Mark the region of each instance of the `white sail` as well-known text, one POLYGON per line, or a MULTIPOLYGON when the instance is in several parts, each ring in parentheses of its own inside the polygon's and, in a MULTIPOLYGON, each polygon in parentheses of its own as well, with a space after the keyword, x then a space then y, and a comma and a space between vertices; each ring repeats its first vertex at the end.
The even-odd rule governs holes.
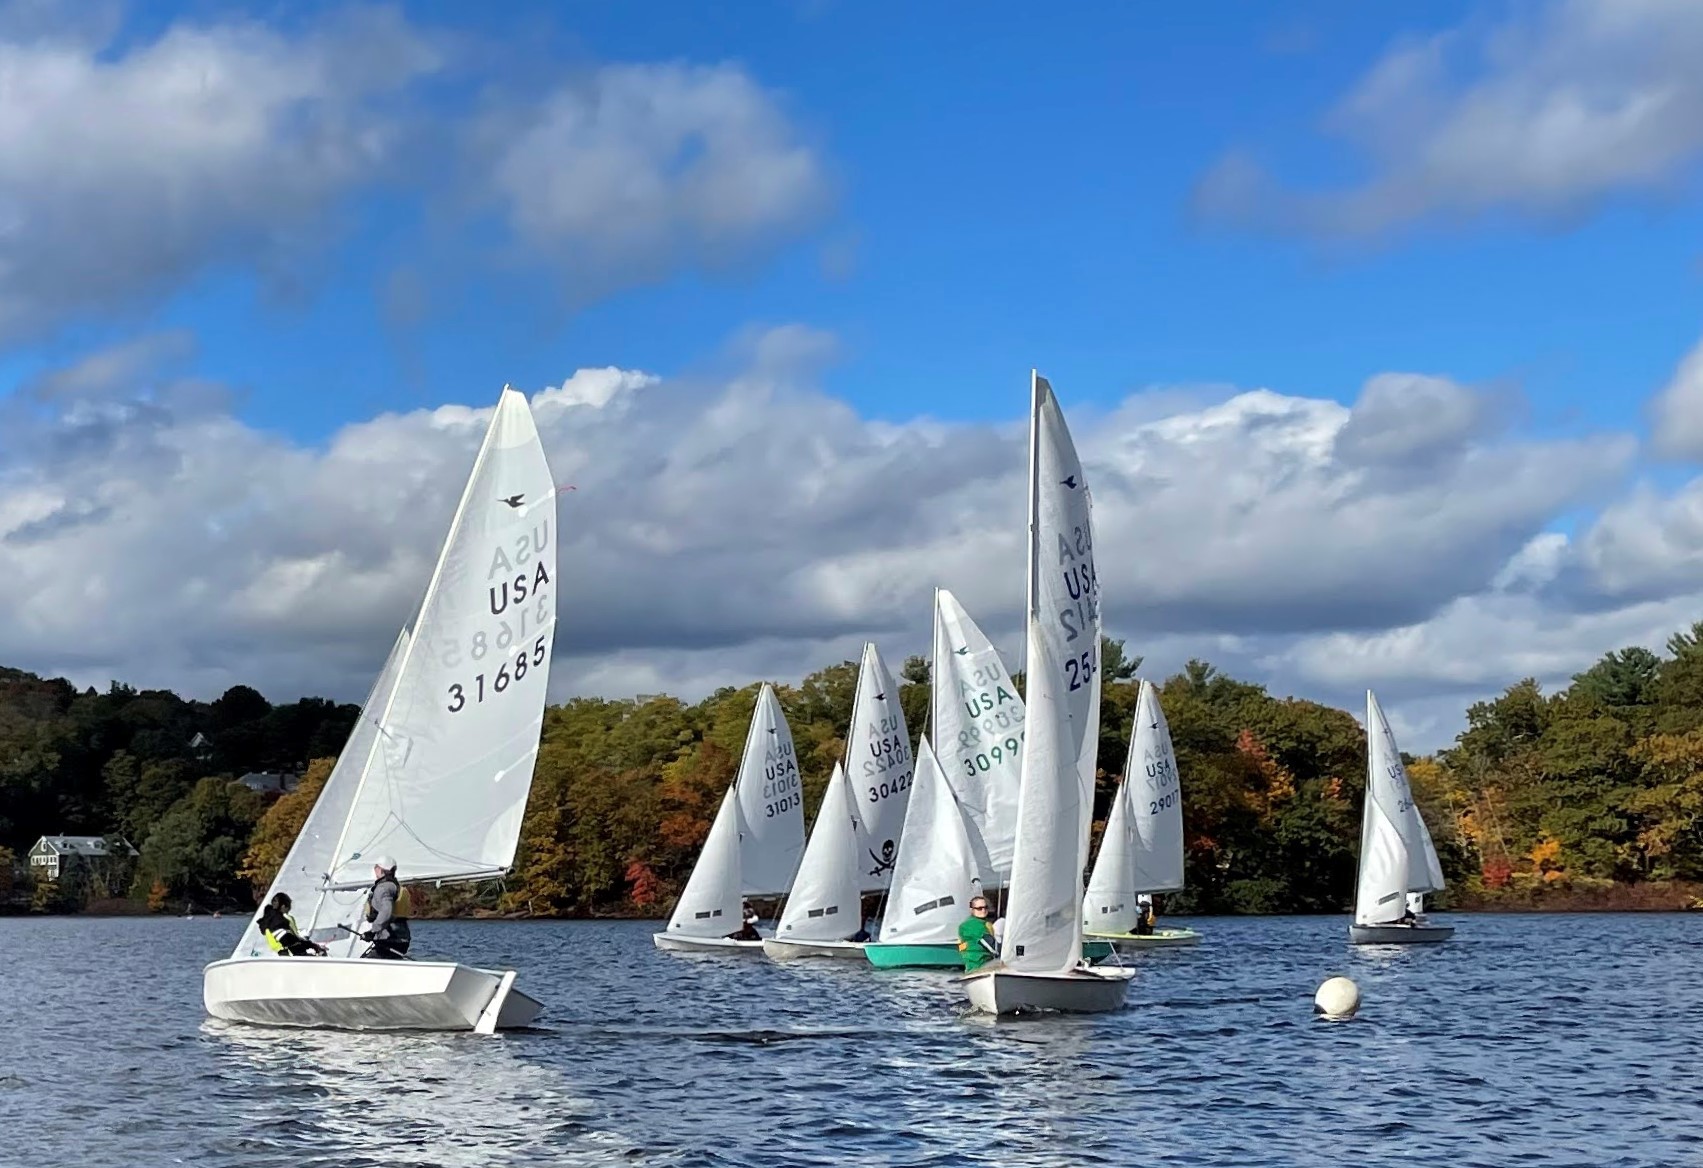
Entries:
POLYGON ((749 730, 737 783, 744 827, 741 849, 744 891, 747 895, 778 896, 787 890, 798 867, 805 843, 802 806, 802 785, 791 732, 771 685, 762 685, 749 730))
POLYGON ((1180 781, 1173 745, 1154 685, 1142 680, 1128 760, 1126 766, 1131 831, 1134 839, 1132 888, 1139 893, 1178 891, 1184 887, 1184 841, 1180 781))
POLYGON ((961 806, 984 890, 1003 886, 1009 878, 1015 838, 1025 706, 996 649, 948 590, 936 590, 932 708, 932 734, 946 779, 961 806))
MULTIPOLYGON (((326 877, 332 869, 338 839, 358 785, 361 770, 377 736, 377 721, 391 694, 409 638, 407 629, 401 631, 365 700, 350 735, 262 901, 262 908, 280 891, 290 896, 293 914, 308 936, 312 935, 326 877)), ((250 921, 232 953, 232 957, 264 956, 270 952, 258 928, 258 913, 250 921)))
POLYGON ((926 738, 922 739, 917 755, 914 781, 879 939, 884 944, 937 944, 955 941, 970 898, 977 890, 976 865, 963 813, 926 738))
POLYGON ((1136 842, 1129 805, 1133 779, 1127 774, 1119 784, 1110 809, 1084 897, 1084 927, 1090 931, 1110 933, 1128 933, 1135 927, 1138 915, 1137 890, 1135 886, 1136 842))
POLYGON ((1436 891, 1442 887, 1440 870, 1435 881, 1421 838, 1424 831, 1394 737, 1373 693, 1367 694, 1368 772, 1356 890, 1355 923, 1362 925, 1386 924, 1402 918, 1408 893, 1436 891))
POLYGON ((873 643, 865 644, 847 744, 846 774, 858 827, 858 860, 863 891, 883 891, 888 887, 913 779, 914 761, 899 697, 899 691, 873 643))
POLYGON ((843 766, 836 764, 808 839, 800 866, 777 923, 775 938, 785 941, 820 941, 848 939, 862 928, 858 827, 843 766))
POLYGON ((384 853, 395 859, 403 881, 465 880, 500 875, 512 864, 539 745, 556 621, 555 486, 524 394, 503 390, 413 628, 396 688, 381 719, 378 745, 370 753, 338 851, 333 886, 351 889, 371 883, 371 858, 384 853))
POLYGON ((668 932, 700 937, 724 937, 742 926, 740 807, 734 788, 730 787, 724 796, 699 856, 668 925, 668 932))
POLYGON ((1005 965, 1019 972, 1063 972, 1081 959, 1082 874, 1086 865, 1098 743, 1101 623, 1089 494, 1078 457, 1050 385, 1033 374, 1030 465, 1030 524, 1026 720, 1016 841, 1001 956, 1005 965))

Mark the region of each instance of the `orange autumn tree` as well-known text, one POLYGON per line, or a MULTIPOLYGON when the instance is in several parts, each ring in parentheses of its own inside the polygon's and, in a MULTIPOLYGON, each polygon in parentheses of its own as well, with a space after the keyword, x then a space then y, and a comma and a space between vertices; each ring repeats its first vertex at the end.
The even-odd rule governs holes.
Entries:
POLYGON ((238 875, 250 880, 257 898, 271 884, 330 775, 335 764, 335 758, 320 758, 311 762, 296 789, 282 796, 268 808, 259 821, 242 860, 238 875))

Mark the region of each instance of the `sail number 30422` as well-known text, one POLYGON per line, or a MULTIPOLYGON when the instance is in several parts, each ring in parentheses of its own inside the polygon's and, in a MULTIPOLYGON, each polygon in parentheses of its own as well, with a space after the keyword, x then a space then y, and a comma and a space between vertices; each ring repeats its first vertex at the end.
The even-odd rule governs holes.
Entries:
POLYGON ((452 713, 460 712, 470 704, 484 703, 488 696, 503 693, 513 684, 522 680, 543 663, 546 651, 545 636, 540 635, 530 650, 522 650, 511 660, 506 658, 494 674, 478 673, 470 683, 456 682, 449 685, 447 710, 452 713))

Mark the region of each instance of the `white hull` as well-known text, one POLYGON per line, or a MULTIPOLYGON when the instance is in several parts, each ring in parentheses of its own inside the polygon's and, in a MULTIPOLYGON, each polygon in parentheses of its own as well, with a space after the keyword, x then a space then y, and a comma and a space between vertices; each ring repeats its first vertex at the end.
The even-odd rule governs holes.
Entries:
POLYGON ((539 1002, 513 988, 514 973, 478 969, 450 962, 312 957, 235 958, 210 964, 204 970, 204 1004, 209 1014, 222 1019, 265 1025, 370 1030, 483 1031, 529 1026, 543 1010, 539 1002))
POLYGON ((974 1010, 999 1015, 1038 1011, 1085 1013, 1110 1012, 1121 1008, 1134 970, 1120 967, 1078 968, 1066 973, 1022 973, 1001 968, 980 970, 960 978, 974 1010))
POLYGON ((1350 943, 1370 945, 1438 943, 1447 940, 1455 931, 1453 926, 1409 925, 1350 925, 1350 943))
POLYGON ((864 943, 848 941, 782 941, 770 938, 761 943, 764 954, 773 960, 780 961, 814 958, 841 959, 859 961, 864 961, 864 943))
POLYGON ((763 951, 763 941, 738 940, 726 937, 705 937, 663 932, 653 934, 653 942, 656 948, 662 951, 760 955, 763 951))
POLYGON ((1194 930, 1183 928, 1158 928, 1151 934, 1144 935, 1091 932, 1084 932, 1084 940, 1110 942, 1118 952, 1130 952, 1147 949, 1195 945, 1199 943, 1201 935, 1194 930))

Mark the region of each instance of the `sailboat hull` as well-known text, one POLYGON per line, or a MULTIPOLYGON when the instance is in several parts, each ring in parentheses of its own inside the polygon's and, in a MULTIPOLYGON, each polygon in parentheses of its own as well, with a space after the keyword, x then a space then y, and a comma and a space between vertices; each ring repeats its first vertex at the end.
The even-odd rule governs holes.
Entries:
POLYGON ((864 961, 865 943, 841 940, 837 941, 784 941, 768 938, 761 943, 764 954, 773 960, 779 961, 818 958, 864 961))
POLYGON ((204 972, 204 1004, 209 1014, 221 1019, 263 1025, 359 1030, 490 1031, 528 1026, 543 1012, 540 1002, 513 988, 514 973, 479 969, 455 963, 344 958, 298 958, 266 957, 231 959, 207 965, 204 972))
POLYGON ((1444 942, 1450 938, 1456 929, 1452 926, 1410 925, 1350 925, 1350 943, 1360 945, 1417 944, 1444 942))
POLYGON ((1148 949, 1196 945, 1202 936, 1194 930, 1185 928, 1156 928, 1153 933, 1145 935, 1122 933, 1084 932, 1084 954, 1090 957, 1096 956, 1090 946, 1090 942, 1102 942, 1119 952, 1129 952, 1148 949))
POLYGON ((763 941, 739 940, 726 937, 708 937, 692 936, 675 933, 660 932, 653 934, 653 942, 656 948, 664 951, 701 953, 763 955, 763 941))
POLYGON ((1001 968, 980 970, 960 978, 974 1011, 998 1015, 1051 1011, 1071 1013, 1102 1013, 1121 1009, 1134 970, 1126 967, 1080 967, 1065 973, 1026 973, 1001 968))
POLYGON ((864 954, 871 965, 882 969, 905 968, 963 968, 963 959, 956 942, 935 944, 871 943, 864 946, 864 954))

